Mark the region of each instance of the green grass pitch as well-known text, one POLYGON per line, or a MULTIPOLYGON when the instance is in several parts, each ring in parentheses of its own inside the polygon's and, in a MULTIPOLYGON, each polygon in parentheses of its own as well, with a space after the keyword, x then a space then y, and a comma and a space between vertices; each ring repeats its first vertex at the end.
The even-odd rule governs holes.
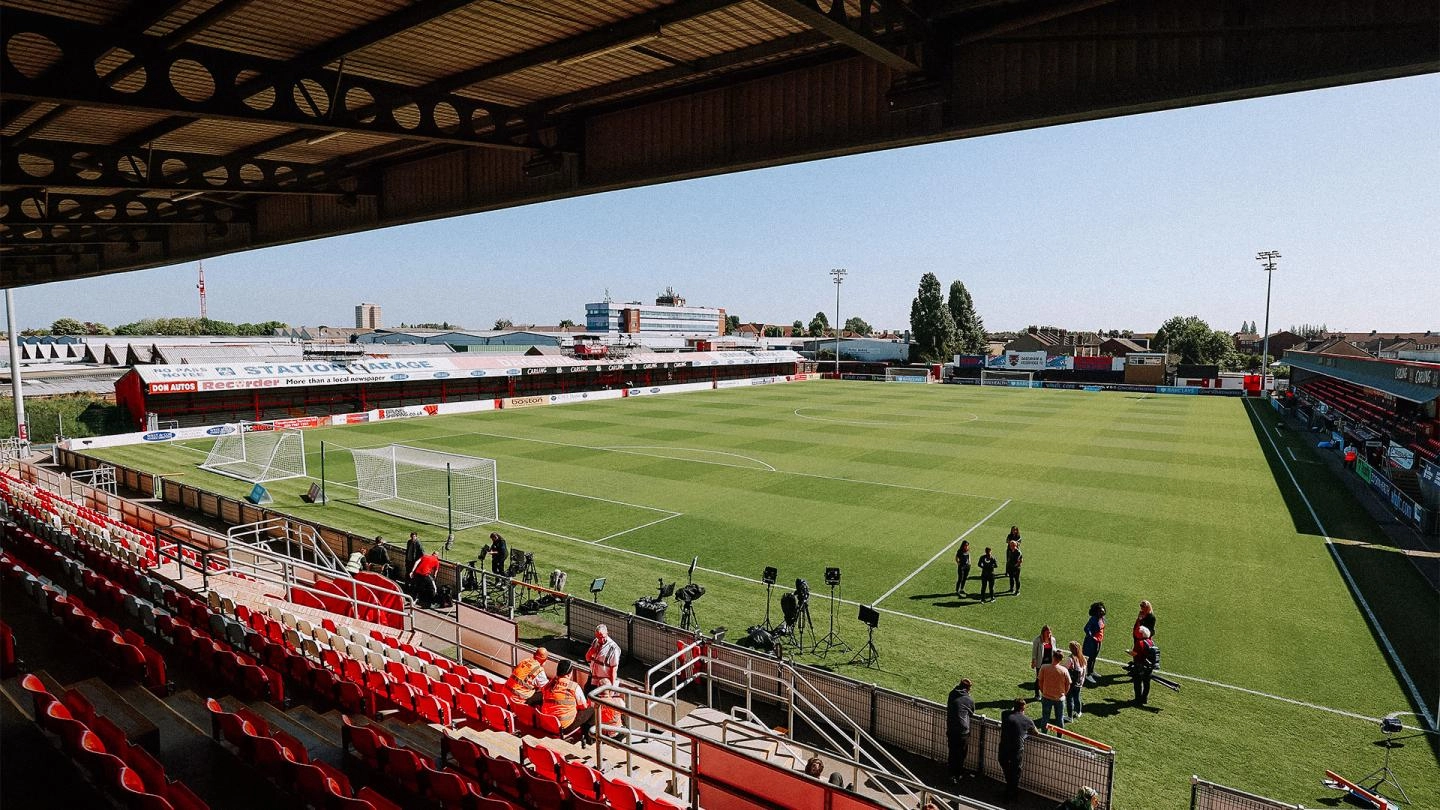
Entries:
MULTIPOLYGON (((397 443, 497 459, 503 530, 512 546, 535 552, 542 576, 554 567, 568 571, 572 588, 606 576, 605 604, 625 605, 654 590, 657 577, 680 579, 694 554, 708 595, 695 604, 703 624, 740 630, 764 618, 763 566, 777 566, 782 584, 808 578, 817 628, 826 631, 825 566, 843 568, 843 599, 881 607, 879 671, 820 661, 861 679, 939 700, 960 677, 971 677, 984 714, 1029 693, 1028 641, 1048 622, 1062 642, 1080 638, 1088 604, 1103 599, 1111 611, 1100 674, 1116 675, 1139 600, 1155 603, 1165 671, 1185 678, 1179 695, 1157 687, 1148 710, 1129 705, 1129 682, 1109 679, 1085 693, 1086 712, 1071 728, 1117 747, 1117 806, 1128 808, 1184 807, 1190 774, 1310 807, 1336 795, 1318 785, 1326 767, 1356 779, 1381 764, 1374 716, 1415 709, 1399 670, 1390 664, 1316 525, 1319 517, 1432 713, 1440 690, 1440 600, 1315 458, 1309 438, 1272 430, 1274 412, 1238 399, 1060 391, 822 382, 318 429, 306 433, 309 470, 317 476, 324 441, 331 505, 307 507, 297 499, 309 481, 278 482, 271 488, 280 509, 353 531, 402 539, 410 523, 352 505, 353 472, 345 448, 397 443), (1022 527, 1026 557, 1022 595, 985 604, 953 595, 957 538, 1000 549, 1011 524, 1022 527)), ((248 485, 194 469, 209 441, 119 448, 95 454, 238 497, 248 485)), ((1436 744, 1413 739, 1392 762, 1416 807, 1440 807, 1436 744)), ((854 646, 865 640, 852 603, 837 609, 838 631, 854 646)), ((492 527, 462 532, 454 558, 471 558, 492 527)), ((421 526, 422 539, 437 543, 444 530, 421 526)))

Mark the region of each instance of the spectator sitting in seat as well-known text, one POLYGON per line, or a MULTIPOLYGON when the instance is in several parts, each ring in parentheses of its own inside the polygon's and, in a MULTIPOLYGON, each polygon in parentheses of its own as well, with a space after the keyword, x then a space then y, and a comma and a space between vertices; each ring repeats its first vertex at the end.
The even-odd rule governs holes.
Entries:
POLYGON ((544 700, 541 690, 549 680, 543 665, 548 659, 547 648, 539 647, 532 656, 525 659, 515 666, 504 687, 514 702, 538 705, 544 700))
MULTIPOLYGON (((579 685, 574 681, 572 673, 573 665, 569 660, 562 660, 557 663, 556 677, 545 685, 542 690, 542 702, 538 712, 554 717, 562 733, 566 733, 578 727, 585 728, 594 722, 595 710, 579 685)), ((588 729, 585 738, 590 738, 588 729)))
POLYGON ((439 556, 432 552, 425 554, 419 558, 412 569, 409 576, 412 592, 421 608, 430 608, 435 602, 438 592, 434 576, 439 569, 440 563, 439 556))

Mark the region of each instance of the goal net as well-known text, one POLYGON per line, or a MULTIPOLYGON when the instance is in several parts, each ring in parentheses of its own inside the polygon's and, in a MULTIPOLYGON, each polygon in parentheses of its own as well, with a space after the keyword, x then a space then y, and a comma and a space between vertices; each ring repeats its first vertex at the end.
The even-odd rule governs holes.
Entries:
POLYGON ((1030 388, 1034 387, 1034 371, 1024 371, 1004 369, 1000 370, 982 369, 980 380, 981 386, 993 386, 1030 388))
POLYGON ((459 530, 499 521, 496 464, 495 460, 392 444, 382 448, 352 449, 360 504, 379 511, 429 524, 459 530))
POLYGON ((922 367, 886 367, 884 380, 888 382, 911 383, 928 383, 930 379, 930 369, 922 367))
POLYGON ((260 483, 306 476, 306 470, 303 434, 299 430, 279 429, 260 423, 243 423, 226 426, 233 430, 218 437, 200 468, 253 483, 260 483))

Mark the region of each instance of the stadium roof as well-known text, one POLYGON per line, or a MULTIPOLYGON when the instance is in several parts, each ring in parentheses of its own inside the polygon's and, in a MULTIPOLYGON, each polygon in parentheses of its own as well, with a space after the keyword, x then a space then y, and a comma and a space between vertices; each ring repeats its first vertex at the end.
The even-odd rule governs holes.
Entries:
POLYGON ((1291 350, 1285 353, 1283 361, 1293 367, 1335 378, 1382 392, 1401 399, 1423 404, 1440 398, 1440 363, 1392 360, 1335 355, 1325 355, 1291 350))
POLYGON ((891 147, 1437 71, 1437 4, 1294 0, 1246 3, 1182 0, 595 0, 0 0, 0 253, 0 283, 24 285, 165 265, 262 246, 678 179, 891 147))

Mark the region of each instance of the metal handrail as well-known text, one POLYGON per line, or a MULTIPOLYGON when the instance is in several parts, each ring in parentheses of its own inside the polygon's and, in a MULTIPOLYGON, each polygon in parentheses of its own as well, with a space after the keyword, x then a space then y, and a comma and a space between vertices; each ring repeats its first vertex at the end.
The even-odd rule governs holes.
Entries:
POLYGON ((295 559, 302 559, 296 552, 310 551, 316 560, 315 567, 325 569, 326 573, 345 572, 344 565, 329 547, 321 541, 314 527, 282 518, 269 518, 261 521, 229 527, 226 535, 232 543, 238 542, 248 547, 267 546, 270 542, 283 539, 285 546, 285 556, 295 559))
MULTIPOLYGON (((701 650, 707 662, 710 658, 703 640, 696 639, 673 654, 654 665, 646 672, 645 685, 646 691, 654 694, 657 687, 673 678, 678 678, 679 672, 686 667, 677 667, 657 681, 652 681, 652 677, 656 672, 687 655, 697 649, 701 650)), ((685 687, 700 677, 698 673, 693 674, 683 683, 678 683, 665 697, 672 696, 685 687)))
POLYGON ((797 762, 803 760, 803 755, 797 752, 786 742, 786 738, 763 724, 759 717, 745 707, 737 706, 731 708, 732 716, 726 718, 722 725, 722 741, 729 742, 728 734, 732 723, 752 731, 758 732, 760 736, 739 739, 740 742, 765 738, 775 741, 778 747, 784 749, 786 756, 797 762), (738 712, 747 715, 749 719, 733 717, 738 712))
POLYGON ((800 718, 808 722, 814 731, 834 751, 852 750, 854 763, 871 775, 882 778, 873 780, 899 807, 916 798, 912 794, 903 800, 890 791, 883 780, 887 778, 901 785, 908 783, 924 786, 922 782, 879 743, 832 703, 789 664, 778 662, 780 674, 789 674, 789 679, 747 668, 742 670, 734 664, 707 656, 706 661, 710 679, 717 678, 712 669, 717 665, 744 672, 748 678, 745 683, 730 681, 721 676, 719 681, 746 690, 747 709, 753 684, 749 681, 757 676, 785 688, 790 699, 787 703, 789 718, 787 726, 793 738, 797 703, 801 709, 800 718), (851 726, 854 733, 853 741, 829 716, 795 688, 795 678, 817 695, 837 714, 851 726), (861 743, 866 742, 880 750, 899 772, 895 773, 861 743), (847 744, 840 743, 837 738, 846 740, 847 744), (834 735, 827 733, 826 725, 834 735))
MULTIPOLYGON (((220 570, 205 572, 207 576, 232 573, 239 574, 283 587, 285 600, 291 603, 293 591, 299 590, 318 596, 342 600, 347 606, 347 617, 359 619, 360 609, 370 609, 382 614, 398 616, 405 630, 412 626, 413 598, 398 592, 402 607, 397 609, 362 600, 357 596, 348 596, 314 588, 295 576, 298 569, 308 571, 316 576, 335 577, 337 572, 325 570, 265 548, 254 546, 237 547, 228 544, 225 548, 226 567, 220 570), (262 562, 277 566, 276 570, 252 560, 249 564, 237 559, 237 553, 257 558, 262 562)), ((372 587, 360 581, 356 581, 359 586, 372 587)))

